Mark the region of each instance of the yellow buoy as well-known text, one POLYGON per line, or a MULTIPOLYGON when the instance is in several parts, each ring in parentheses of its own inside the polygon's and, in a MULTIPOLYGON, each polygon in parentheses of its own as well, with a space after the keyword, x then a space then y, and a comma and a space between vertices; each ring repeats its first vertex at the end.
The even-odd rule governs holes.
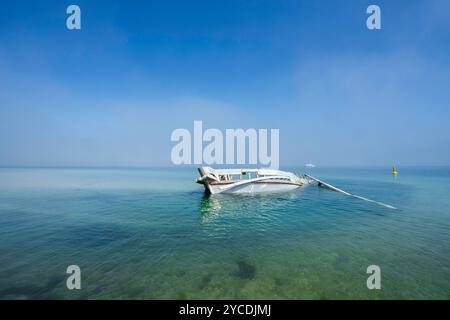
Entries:
POLYGON ((395 165, 392 169, 392 174, 394 177, 397 176, 397 171, 395 167, 395 165))

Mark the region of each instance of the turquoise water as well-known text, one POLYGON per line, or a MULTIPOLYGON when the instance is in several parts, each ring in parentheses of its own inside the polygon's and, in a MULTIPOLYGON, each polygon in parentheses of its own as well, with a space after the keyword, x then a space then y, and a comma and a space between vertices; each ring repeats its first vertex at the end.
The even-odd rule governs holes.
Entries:
POLYGON ((204 195, 202 187, 193 182, 197 174, 195 169, 0 169, 0 298, 7 299, 141 299, 267 299, 450 299, 450 168, 399 168, 399 176, 393 179, 388 168, 358 169, 307 169, 311 174, 351 192, 394 205, 401 210, 393 210, 313 186, 289 193, 266 195, 204 195), (67 265, 80 265, 82 290, 68 290, 65 286, 67 265), (366 286, 366 268, 373 263, 381 267, 381 290, 368 290, 366 286))

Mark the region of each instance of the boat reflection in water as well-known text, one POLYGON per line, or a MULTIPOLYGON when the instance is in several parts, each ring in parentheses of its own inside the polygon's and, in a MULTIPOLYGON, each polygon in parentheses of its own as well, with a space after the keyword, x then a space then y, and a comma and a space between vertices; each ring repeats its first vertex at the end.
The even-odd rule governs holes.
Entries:
POLYGON ((218 219, 236 219, 253 216, 264 217, 268 218, 275 215, 279 212, 297 204, 295 200, 301 197, 301 192, 292 191, 279 194, 241 194, 237 195, 227 194, 219 194, 213 195, 204 193, 200 201, 200 211, 202 223, 209 223, 218 219))

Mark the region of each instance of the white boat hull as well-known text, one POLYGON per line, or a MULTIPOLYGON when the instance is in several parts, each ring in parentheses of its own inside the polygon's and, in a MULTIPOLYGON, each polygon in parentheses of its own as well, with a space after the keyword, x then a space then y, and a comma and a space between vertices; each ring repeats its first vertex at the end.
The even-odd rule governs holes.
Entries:
POLYGON ((294 184, 280 183, 266 183, 261 182, 257 183, 251 183, 243 185, 239 185, 234 187, 228 188, 223 188, 223 186, 209 185, 210 193, 214 194, 221 193, 246 194, 257 193, 269 193, 284 192, 294 190, 300 187, 301 185, 294 184))
POLYGON ((207 167, 199 167, 200 178, 197 179, 197 183, 203 184, 206 192, 213 194, 224 193, 244 194, 255 193, 265 193, 284 192, 296 189, 302 186, 306 182, 301 178, 293 173, 276 170, 258 169, 227 169, 217 170, 207 167), (257 177, 252 179, 252 175, 257 177))

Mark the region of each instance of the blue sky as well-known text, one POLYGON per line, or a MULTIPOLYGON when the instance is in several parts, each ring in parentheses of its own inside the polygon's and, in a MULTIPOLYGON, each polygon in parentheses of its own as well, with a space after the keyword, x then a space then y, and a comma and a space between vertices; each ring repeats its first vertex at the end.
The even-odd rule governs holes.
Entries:
POLYGON ((176 128, 192 129, 194 120, 203 120, 204 128, 280 128, 280 167, 312 162, 321 165, 450 165, 450 1, 362 1, 312 1, 19 1, 2 3, 0 11, 0 166, 137 166, 170 165, 171 133, 176 128), (80 5, 82 13, 82 30, 70 31, 66 28, 66 7, 71 4, 80 5), (380 5, 382 15, 382 29, 374 31, 366 29, 366 7, 371 4, 380 5))

